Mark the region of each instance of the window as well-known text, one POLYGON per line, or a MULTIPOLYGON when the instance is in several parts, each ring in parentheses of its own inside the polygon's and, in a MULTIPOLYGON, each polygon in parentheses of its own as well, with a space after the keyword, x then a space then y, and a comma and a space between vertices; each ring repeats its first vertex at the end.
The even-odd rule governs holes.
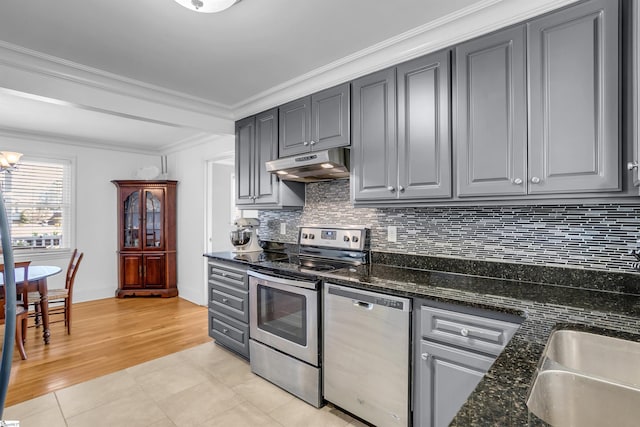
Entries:
POLYGON ((17 251, 45 251, 55 249, 71 248, 71 162, 67 160, 30 158, 25 155, 13 172, 0 174, 0 181, 12 237, 12 246, 17 251))

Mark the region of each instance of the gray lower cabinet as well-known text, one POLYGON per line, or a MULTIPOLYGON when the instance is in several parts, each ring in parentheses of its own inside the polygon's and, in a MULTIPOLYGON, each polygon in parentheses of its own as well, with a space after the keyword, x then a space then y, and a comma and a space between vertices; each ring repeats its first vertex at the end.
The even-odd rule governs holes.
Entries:
POLYGON ((417 362, 418 378, 416 378, 419 389, 420 400, 419 417, 414 420, 416 426, 448 426, 469 395, 480 381, 494 361, 492 357, 422 340, 420 344, 420 358, 417 362))
POLYGON ((528 191, 532 194, 601 192, 620 190, 621 186, 620 177, 619 96, 619 41, 618 0, 591 0, 532 21, 528 23, 528 48, 530 92, 530 125, 528 191))
POLYGON ((346 83, 285 104, 279 108, 280 117, 279 122, 280 129, 279 142, 279 157, 285 157, 325 149, 350 145, 350 84, 346 83))
POLYGON ((353 82, 352 119, 353 129, 352 154, 352 197, 354 202, 381 201, 390 202, 451 197, 450 53, 446 50, 434 53, 364 77, 353 82))
POLYGON ((414 305, 414 379, 413 414, 414 426, 429 427, 447 427, 464 403, 517 330, 523 319, 513 315, 426 300, 415 300, 414 305))
POLYGON ((220 261, 208 260, 208 299, 209 335, 216 340, 216 343, 229 349, 248 359, 249 359, 249 296, 247 271, 246 267, 236 264, 220 261))
POLYGON ((527 195, 527 135, 526 62, 525 25, 521 25, 464 43, 456 47, 456 106, 454 134, 456 149, 457 196, 462 197, 505 195, 527 195))
POLYGON ((265 162, 276 159, 278 155, 278 109, 276 108, 236 122, 236 205, 241 209, 261 209, 291 207, 302 207, 304 203, 304 184, 295 182, 285 182, 280 180, 274 175, 266 171, 265 162))

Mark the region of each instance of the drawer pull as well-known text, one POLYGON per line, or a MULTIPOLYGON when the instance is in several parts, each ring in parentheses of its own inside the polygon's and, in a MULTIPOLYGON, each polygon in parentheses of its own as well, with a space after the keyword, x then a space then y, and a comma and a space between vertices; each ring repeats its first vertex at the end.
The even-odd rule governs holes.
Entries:
POLYGON ((227 273, 223 272, 221 274, 222 277, 227 277, 227 273))
POLYGON ((430 354, 426 353, 422 353, 421 355, 421 359, 427 361, 430 356, 430 354))
POLYGON ((228 328, 223 328, 223 333, 226 334, 230 331, 229 330, 228 328))
POLYGON ((228 303, 228 298, 222 298, 222 302, 224 303, 228 303))
POLYGON ((462 328, 460 331, 460 333, 463 337, 467 337, 469 333, 469 332, 466 328, 462 328))

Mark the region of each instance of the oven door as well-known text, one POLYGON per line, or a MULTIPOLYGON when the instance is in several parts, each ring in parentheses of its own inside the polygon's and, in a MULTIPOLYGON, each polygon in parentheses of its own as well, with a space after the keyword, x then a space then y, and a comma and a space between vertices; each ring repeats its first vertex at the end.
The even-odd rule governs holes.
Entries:
POLYGON ((253 339, 308 363, 314 366, 318 366, 318 292, 315 288, 315 282, 301 282, 264 275, 260 273, 250 272, 249 280, 250 290, 250 337, 253 339), (296 283, 306 286, 313 285, 314 289, 303 288, 295 285, 296 283))

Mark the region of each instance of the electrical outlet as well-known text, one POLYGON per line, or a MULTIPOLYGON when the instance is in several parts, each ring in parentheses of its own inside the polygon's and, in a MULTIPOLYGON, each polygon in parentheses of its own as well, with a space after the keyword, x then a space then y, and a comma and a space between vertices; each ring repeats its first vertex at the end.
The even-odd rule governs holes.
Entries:
POLYGON ((387 233, 387 241, 390 242, 397 242, 397 227, 395 226, 388 226, 387 233))
POLYGON ((282 235, 286 234, 286 223, 282 222, 281 224, 280 222, 280 234, 282 235))

